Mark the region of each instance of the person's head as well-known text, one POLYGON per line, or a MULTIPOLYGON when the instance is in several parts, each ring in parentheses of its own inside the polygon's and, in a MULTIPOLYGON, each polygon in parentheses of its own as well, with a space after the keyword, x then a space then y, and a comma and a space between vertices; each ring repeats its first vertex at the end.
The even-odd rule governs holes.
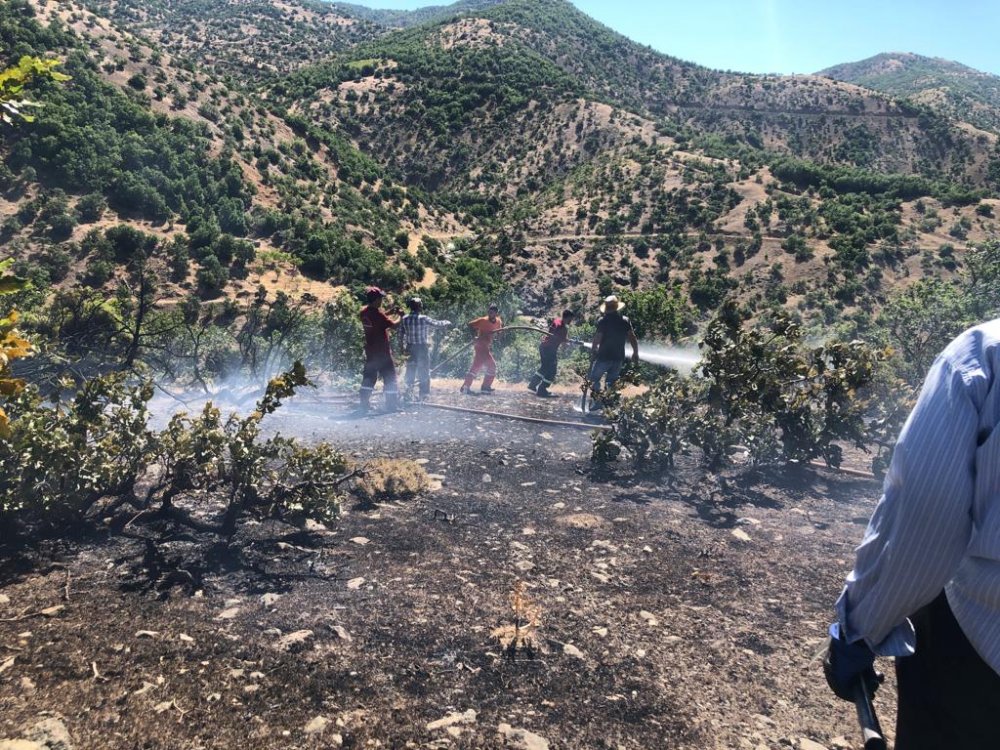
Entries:
POLYGON ((373 307, 379 307, 385 297, 385 292, 378 287, 374 286, 371 286, 366 289, 365 295, 368 304, 373 307))
POLYGON ((610 314, 621 313, 624 308, 624 304, 622 304, 618 297, 614 295, 610 295, 603 300, 600 309, 600 311, 605 314, 610 314))
POLYGON ((571 324, 575 316, 572 310, 567 309, 562 312, 561 321, 566 325, 571 324))
POLYGON ((495 322, 497 318, 499 311, 498 305, 494 304, 491 304, 488 309, 488 317, 491 322, 495 322))
POLYGON ((422 302, 421 298, 417 297, 411 297, 407 302, 408 307, 412 313, 419 313, 422 309, 422 302))

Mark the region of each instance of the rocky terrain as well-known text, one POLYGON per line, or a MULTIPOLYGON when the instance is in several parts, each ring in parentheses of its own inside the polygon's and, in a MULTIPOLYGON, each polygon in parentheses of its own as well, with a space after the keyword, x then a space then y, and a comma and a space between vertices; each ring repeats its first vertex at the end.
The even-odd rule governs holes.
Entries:
MULTIPOLYGON (((433 491, 411 503, 349 509, 332 528, 262 525, 228 545, 164 528, 165 545, 99 534, 2 550, 0 576, 0 737, 26 738, 41 719, 61 722, 76 748, 260 747, 439 748, 847 748, 860 746, 852 707, 833 698, 823 682, 818 656, 833 603, 879 489, 872 480, 821 470, 793 474, 730 473, 690 487, 684 469, 669 480, 590 476, 588 431, 423 407, 395 415, 353 419, 343 406, 293 403, 273 428, 331 440, 361 459, 386 454, 416 459, 434 479, 433 491), (505 649, 516 623, 522 648, 505 649)), ((540 404, 522 392, 503 391, 494 399, 463 399, 440 392, 437 403, 578 421, 572 392, 540 404)), ((886 727, 893 726, 891 676, 876 700, 886 727)))

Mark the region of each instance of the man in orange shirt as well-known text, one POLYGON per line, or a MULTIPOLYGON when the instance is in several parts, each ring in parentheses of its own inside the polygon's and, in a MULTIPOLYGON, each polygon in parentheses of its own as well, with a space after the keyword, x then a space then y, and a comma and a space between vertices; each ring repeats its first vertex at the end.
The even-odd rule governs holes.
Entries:
POLYGON ((472 395, 471 385, 480 371, 485 369, 485 374, 481 387, 481 393, 491 395, 494 391, 492 385, 496 376, 496 363, 491 350, 493 339, 496 333, 503 328, 503 321, 498 315, 498 307, 495 303, 488 308, 488 316, 475 319, 467 325, 478 334, 474 344, 474 357, 471 365, 460 392, 468 395, 472 395))

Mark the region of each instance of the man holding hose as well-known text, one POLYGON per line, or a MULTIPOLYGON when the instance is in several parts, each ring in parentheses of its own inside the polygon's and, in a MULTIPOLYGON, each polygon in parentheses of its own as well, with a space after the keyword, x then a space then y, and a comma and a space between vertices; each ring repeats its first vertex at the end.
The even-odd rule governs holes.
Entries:
POLYGON ((617 296, 611 295, 604 299, 600 309, 602 315, 597 323, 591 347, 591 355, 592 363, 590 371, 591 391, 596 399, 602 390, 601 382, 604 377, 606 388, 610 389, 617 380, 626 361, 625 346, 627 341, 632 349, 632 362, 639 362, 638 342, 630 322, 622 313, 623 307, 617 296))
POLYGON ((561 346, 569 343, 568 330, 574 318, 574 313, 568 309, 562 312, 562 317, 554 319, 549 326, 547 335, 543 338, 539 346, 540 364, 539 368, 528 383, 528 389, 540 397, 551 397, 548 387, 553 384, 557 373, 558 351, 561 346))
POLYGON ((899 698, 896 750, 994 750, 1000 747, 1000 428, 1000 322, 999 318, 966 331, 945 348, 931 368, 917 402, 901 432, 883 488, 883 494, 871 518, 844 589, 836 605, 838 620, 833 626, 824 669, 829 685, 839 697, 852 701, 864 686, 872 693, 879 685, 873 666, 875 655, 895 656, 899 698))

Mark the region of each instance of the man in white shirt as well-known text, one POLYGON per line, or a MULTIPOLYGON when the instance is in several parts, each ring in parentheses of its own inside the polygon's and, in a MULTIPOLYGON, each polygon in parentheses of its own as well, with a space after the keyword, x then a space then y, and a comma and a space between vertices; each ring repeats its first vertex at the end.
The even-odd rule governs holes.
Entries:
POLYGON ((838 696, 850 700, 860 679, 873 691, 877 685, 872 665, 876 655, 895 656, 899 693, 896 750, 1000 749, 1000 429, 1000 319, 964 331, 938 356, 899 438, 879 502, 856 554, 856 562, 837 605, 838 622, 832 627, 829 652, 824 665, 828 683, 838 696))

